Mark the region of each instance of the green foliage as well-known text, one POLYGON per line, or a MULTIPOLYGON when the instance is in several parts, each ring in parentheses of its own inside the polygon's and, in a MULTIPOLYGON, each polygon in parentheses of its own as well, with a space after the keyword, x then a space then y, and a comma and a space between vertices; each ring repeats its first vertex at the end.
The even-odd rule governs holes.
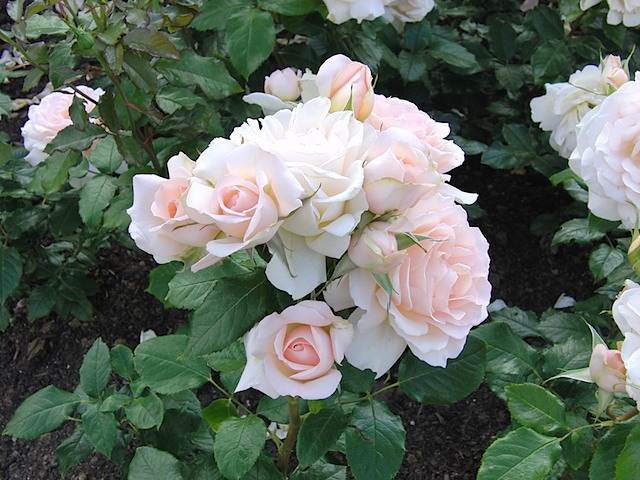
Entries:
POLYGON ((264 445, 267 431, 264 422, 255 417, 237 418, 232 417, 222 422, 219 427, 214 448, 215 459, 222 474, 228 479, 240 479, 254 466, 264 445))
POLYGON ((347 418, 339 406, 321 409, 318 413, 308 416, 300 430, 297 441, 297 456, 299 461, 302 466, 307 466, 311 465, 321 458, 326 452, 334 446, 344 431, 347 425, 347 418))

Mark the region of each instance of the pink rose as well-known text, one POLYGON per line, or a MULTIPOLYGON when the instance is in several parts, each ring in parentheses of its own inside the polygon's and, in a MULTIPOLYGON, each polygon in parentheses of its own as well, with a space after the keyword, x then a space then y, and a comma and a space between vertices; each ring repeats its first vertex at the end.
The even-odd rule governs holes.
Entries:
POLYGON ((436 191, 442 180, 441 176, 436 170, 436 164, 429 160, 421 148, 421 142, 415 135, 408 131, 394 127, 380 133, 370 148, 364 168, 365 179, 363 185, 370 211, 379 215, 394 211, 401 213, 412 206, 422 197, 436 191))
POLYGON ((610 350, 603 344, 597 344, 593 350, 589 364, 589 373, 592 379, 600 388, 609 392, 618 392, 622 393, 626 392, 626 370, 620 350, 610 350))
POLYGON ((245 338, 247 363, 235 392, 254 388, 273 398, 289 395, 311 400, 327 398, 335 392, 341 379, 341 373, 334 367, 334 363, 340 363, 353 337, 353 330, 349 322, 335 315, 324 302, 305 300, 278 313, 270 314, 252 328, 245 338))
POLYGON ((263 151, 253 143, 238 145, 228 140, 220 139, 214 141, 200 156, 193 171, 195 178, 186 197, 186 205, 189 216, 201 224, 213 224, 225 234, 206 243, 206 250, 215 257, 223 258, 237 251, 268 242, 275 234, 283 219, 302 205, 301 197, 304 192, 299 183, 283 162, 274 155, 263 151))
POLYGON ((407 248, 402 263, 388 274, 393 290, 390 307, 387 313, 388 297, 384 289, 380 287, 370 272, 359 269, 348 274, 348 287, 355 304, 359 307, 350 319, 356 326, 354 341, 346 354, 348 361, 360 369, 370 368, 380 376, 386 372, 402 354, 407 344, 415 356, 431 365, 445 367, 448 359, 457 357, 463 349, 469 330, 486 319, 491 290, 488 280, 489 260, 487 242, 479 230, 468 225, 465 210, 460 206, 455 204, 453 198, 436 194, 420 202, 406 213, 406 218, 414 224, 413 234, 425 237, 420 244, 407 248), (385 355, 371 355, 372 351, 385 352, 385 355))
POLYGON ((215 226, 199 224, 188 216, 183 205, 184 196, 188 192, 192 168, 196 164, 181 152, 168 161, 169 179, 149 174, 134 175, 133 182, 134 199, 132 207, 126 210, 132 220, 129 229, 130 235, 140 249, 152 255, 158 263, 165 263, 176 260, 187 261, 187 257, 194 256, 199 259, 203 256, 201 251, 208 241, 215 237, 220 232, 215 226))
MULTIPOLYGON (((74 99, 74 91, 70 88, 65 88, 60 91, 51 93, 43 98, 39 104, 30 106, 28 113, 28 120, 22 128, 22 134, 24 138, 24 146, 30 152, 24 159, 34 166, 45 160, 49 155, 44 152, 45 147, 52 141, 61 130, 73 124, 68 111, 74 99)), ((76 86, 77 89, 97 102, 104 91, 99 88, 95 89, 85 86, 76 86)), ((84 103, 86 111, 90 112, 95 108, 96 104, 85 99, 84 103)))
POLYGON ((402 99, 380 95, 376 95, 371 114, 365 121, 378 130, 385 130, 395 127, 401 128, 415 134, 420 141, 427 154, 428 158, 436 164, 438 173, 445 173, 462 164, 464 160, 464 151, 452 141, 446 139, 450 132, 448 124, 435 121, 427 114, 419 109, 415 104, 402 99))
POLYGON ((289 67, 282 70, 277 70, 265 78, 264 87, 264 92, 267 94, 272 95, 284 101, 294 101, 300 97, 300 93, 299 81, 302 75, 301 71, 295 71, 289 67))
POLYGON ((607 55, 602 61, 600 68, 602 71, 602 75, 603 89, 606 93, 610 93, 620 87, 625 83, 629 81, 628 67, 624 61, 623 63, 618 55, 607 55))
POLYGON ((359 62, 355 62, 343 55, 334 55, 325 61, 320 67, 317 73, 316 80, 319 95, 331 99, 331 112, 349 109, 353 111, 355 117, 359 120, 365 120, 370 114, 373 108, 374 94, 372 83, 372 75, 369 67, 359 62))

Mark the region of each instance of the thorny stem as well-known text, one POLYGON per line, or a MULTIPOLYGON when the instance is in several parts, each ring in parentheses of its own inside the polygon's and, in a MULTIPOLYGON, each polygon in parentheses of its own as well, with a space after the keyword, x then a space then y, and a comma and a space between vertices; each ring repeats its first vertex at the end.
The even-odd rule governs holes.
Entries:
POLYGON ((286 438, 284 442, 278 450, 279 454, 278 469, 286 476, 290 458, 292 452, 296 441, 297 434, 301 424, 301 419, 299 413, 299 403, 300 397, 288 397, 290 423, 286 438))

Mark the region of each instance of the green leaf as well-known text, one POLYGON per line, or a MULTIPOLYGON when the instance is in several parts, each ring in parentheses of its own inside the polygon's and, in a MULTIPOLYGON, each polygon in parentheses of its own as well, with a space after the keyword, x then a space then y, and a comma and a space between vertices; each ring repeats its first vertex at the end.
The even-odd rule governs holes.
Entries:
POLYGON ((0 93, 0 120, 3 116, 7 116, 11 113, 12 109, 12 102, 11 97, 3 93, 0 93))
POLYGON ((109 349, 102 339, 98 338, 84 356, 83 362, 80 368, 80 386, 87 395, 94 398, 98 397, 107 386, 111 371, 111 367, 109 349))
POLYGON ((217 433, 214 448, 214 455, 220 471, 226 478, 234 480, 239 479, 251 469, 256 462, 265 443, 267 433, 267 429, 263 421, 256 417, 246 417, 244 418, 230 418, 221 423, 217 433))
POLYGON ((290 0, 286 2, 282 2, 281 0, 258 0, 258 6, 262 9, 281 15, 290 16, 301 16, 320 9, 323 5, 322 0, 290 0))
POLYGON ((202 410, 202 415, 214 432, 217 432, 222 422, 232 417, 236 417, 238 416, 236 408, 229 399, 219 399, 214 401, 202 410))
POLYGON ((107 134, 103 128, 91 122, 84 130, 80 130, 72 125, 67 127, 60 131, 52 141, 45 148, 45 153, 52 153, 58 151, 74 150, 81 152, 89 148, 95 140, 106 136, 107 134))
POLYGON ((340 384, 343 389, 353 393, 358 393, 363 392, 370 393, 375 383, 375 372, 369 369, 361 370, 353 366, 344 359, 342 363, 338 368, 342 375, 342 378, 340 384))
POLYGON ((579 470, 591 457, 594 446, 594 440, 593 429, 588 428, 589 422, 582 416, 571 412, 567 412, 567 419, 570 426, 573 431, 568 437, 561 441, 561 445, 563 453, 563 457, 572 469, 579 470))
POLYGON ((116 180, 112 177, 100 174, 92 178, 82 189, 80 193, 79 208, 79 213, 84 223, 90 228, 98 228, 102 222, 103 211, 107 208, 117 189, 116 180))
POLYGON ((509 94, 514 95, 518 93, 524 84, 525 80, 525 76, 523 68, 519 65, 504 65, 506 66, 497 67, 495 72, 496 78, 500 84, 509 94))
POLYGON ((330 449, 334 446, 344 431, 347 425, 347 419, 340 406, 335 406, 326 408, 315 414, 308 416, 304 421, 300 429, 297 439, 296 453, 299 461, 302 466, 308 466, 314 463, 318 460, 330 449))
POLYGON ((132 401, 132 399, 130 396, 123 394, 114 394, 107 397, 100 405, 98 409, 99 412, 115 412, 119 410, 132 401))
POLYGON ((560 81, 566 77, 570 72, 572 61, 570 52, 564 44, 556 40, 549 40, 540 45, 535 51, 532 56, 531 61, 534 80, 536 84, 541 84, 548 82, 560 81))
POLYGON ((624 263, 626 259, 625 254, 621 251, 605 243, 603 243, 591 252, 589 259, 589 267, 593 275, 596 282, 602 280, 615 270, 616 268, 624 263))
POLYGON ((532 384, 517 384, 506 387, 508 407, 512 416, 521 424, 534 430, 541 434, 557 436, 563 435, 569 431, 565 413, 565 407, 558 397, 538 385, 532 384))
POLYGON ((243 340, 239 339, 219 352, 214 352, 205 356, 208 365, 214 370, 220 372, 232 372, 243 368, 246 363, 246 355, 243 340))
POLYGON ((180 462, 172 455, 164 451, 151 447, 138 447, 129 466, 128 480, 184 480, 180 468, 180 462))
POLYGON ((80 398, 74 394, 59 389, 53 385, 49 385, 30 396, 17 408, 13 416, 4 429, 3 434, 25 439, 34 439, 57 428, 66 420, 80 402, 80 398))
POLYGON ((405 450, 405 432, 401 419, 389 411, 388 407, 382 403, 374 400, 370 400, 361 404, 357 404, 352 410, 349 421, 350 426, 346 433, 346 451, 347 459, 356 480, 387 480, 393 478, 399 470, 405 450))
POLYGON ((125 408, 125 413, 130 423, 138 429, 149 429, 160 425, 164 417, 164 407, 162 401, 159 397, 152 392, 149 392, 143 396, 136 398, 129 404, 125 408))
MULTIPOLYGON (((64 183, 66 182, 69 176, 69 170, 80 162, 81 158, 80 153, 73 151, 67 151, 65 152, 56 152, 50 155, 37 171, 33 183, 39 183, 45 193, 53 193, 59 191, 64 183)), ((56 212, 55 206, 53 211, 56 212)))
POLYGON ((119 151, 115 139, 109 135, 98 142, 89 155, 89 161, 103 173, 112 173, 116 171, 121 164, 124 158, 119 151))
POLYGON ((89 457, 93 449, 84 432, 82 425, 78 425, 70 436, 61 442, 56 451, 56 456, 61 475, 64 477, 69 469, 73 467, 89 457))
POLYGON ((155 93, 158 88, 158 81, 156 72, 151 66, 148 60, 142 57, 142 56, 130 51, 126 51, 123 55, 123 61, 122 66, 133 84, 140 89, 147 93, 155 93))
POLYGON ((500 322, 482 325, 471 332, 471 336, 482 339, 487 345, 486 358, 486 380, 493 391, 501 398, 505 399, 504 386, 514 383, 522 383, 534 371, 538 355, 536 351, 513 332, 507 324, 500 322))
POLYGON ((149 285, 145 291, 151 294, 163 303, 165 307, 175 306, 171 302, 166 299, 169 292, 169 282, 175 277, 177 272, 181 271, 185 267, 179 262, 170 262, 170 263, 159 265, 152 270, 149 275, 149 285))
POLYGON ((473 53, 472 53, 463 46, 443 38, 434 38, 430 44, 427 51, 431 56, 444 62, 452 66, 467 69, 475 69, 480 67, 473 53))
POLYGON ((0 305, 0 332, 4 332, 9 327, 11 320, 11 315, 5 305, 0 305))
POLYGON ((135 350, 134 360, 136 369, 144 381, 157 393, 166 394, 176 393, 188 389, 197 388, 209 380, 209 369, 204 360, 182 357, 187 341, 187 337, 183 335, 169 335, 150 339, 140 344, 135 350))
POLYGON ((194 273, 190 269, 185 269, 174 276, 169 283, 169 291, 166 297, 170 303, 179 308, 192 309, 196 309, 201 306, 207 297, 212 291, 216 284, 221 278, 234 277, 248 273, 250 271, 228 259, 221 263, 194 273))
POLYGON ((305 469, 298 470, 291 476, 291 480, 347 480, 347 466, 337 465, 321 461, 305 469))
POLYGON ((49 56, 49 70, 50 80, 54 88, 59 88, 81 75, 81 72, 74 69, 77 63, 77 59, 72 48, 72 44, 65 44, 61 42, 56 44, 56 47, 51 52, 49 56))
POLYGON ((195 311, 191 321, 187 351, 194 356, 203 355, 224 349, 247 332, 254 324, 266 316, 270 312, 269 301, 272 295, 273 289, 261 270, 254 273, 233 278, 217 283, 201 307, 195 311))
POLYGON ((555 343, 562 343, 573 337, 589 337, 589 329, 580 315, 554 310, 548 310, 543 313, 540 319, 538 329, 545 338, 555 343))
POLYGON ((527 19, 533 22, 534 27, 540 36, 541 39, 548 40, 563 40, 565 37, 564 26, 557 9, 553 9, 543 5, 539 5, 528 14, 527 19))
POLYGON ((613 42, 620 48, 624 46, 627 30, 623 24, 613 25, 608 24, 610 23, 604 23, 602 30, 606 37, 613 42))
POLYGON ((599 440, 591 462, 589 470, 589 476, 590 480, 612 479, 616 478, 616 466, 617 460, 624 448, 627 438, 637 425, 634 423, 617 423, 599 440))
POLYGON ((424 18, 421 22, 415 23, 406 23, 404 31, 404 42, 407 49, 413 52, 417 52, 427 47, 432 37, 431 32, 431 25, 428 19, 424 18))
POLYGON ((285 480, 285 478, 282 474, 276 467, 273 460, 265 455, 261 455, 253 466, 242 478, 242 480, 285 480))
POLYGON ((228 72, 223 62, 219 60, 209 57, 202 57, 188 50, 182 53, 182 61, 162 60, 156 64, 156 68, 170 80, 175 85, 188 87, 194 85, 199 86, 205 95, 211 99, 221 99, 242 91, 242 89, 235 80, 228 72))
POLYGON ((280 397, 273 399, 265 395, 260 398, 256 411, 256 413, 263 416, 272 421, 283 424, 289 424, 289 405, 287 397, 280 397))
POLYGON ((234 67, 247 79, 269 56, 275 47, 275 27, 273 18, 269 13, 256 9, 246 10, 231 16, 227 23, 225 36, 229 57, 234 67))
POLYGON ((198 31, 215 30, 224 30, 230 17, 242 10, 249 10, 253 5, 253 0, 228 0, 221 2, 218 0, 204 0, 200 14, 191 22, 190 27, 198 31))
POLYGON ((538 323, 538 319, 534 311, 525 311, 517 307, 508 307, 491 313, 491 320, 507 323, 515 333, 521 337, 537 337, 540 335, 537 327, 538 323))
POLYGON ((117 436, 118 424, 113 413, 109 412, 99 412, 94 405, 90 405, 82 415, 82 424, 84 428, 86 436, 89 441, 97 451, 110 458, 113 450, 116 446, 117 436))
POLYGON ((0 244, 0 303, 4 303, 15 288, 19 285, 22 274, 22 264, 20 255, 15 248, 0 244))
POLYGON ((495 17, 489 23, 488 41, 492 53, 499 59, 504 62, 508 61, 514 56, 516 49, 516 33, 511 23, 495 17))
POLYGON ((69 26, 58 16, 50 12, 45 12, 44 14, 31 16, 26 21, 26 34, 28 39, 35 39, 44 35, 65 35, 69 30, 69 26))
POLYGON ((180 54, 174 45, 164 33, 159 31, 155 31, 143 28, 135 28, 127 33, 122 39, 123 43, 132 49, 145 52, 155 57, 178 59, 180 58, 180 54))
POLYGON ((560 457, 562 452, 558 439, 541 435, 533 430, 522 427, 495 441, 486 451, 483 456, 482 463, 476 480, 520 480, 524 479, 531 480, 542 480, 546 477, 560 457))
POLYGON ((605 233, 591 228, 590 227, 588 218, 576 218, 563 223, 558 231, 554 235, 552 241, 552 245, 561 244, 566 244, 574 241, 579 244, 587 244, 605 237, 605 233))
POLYGON ((579 369, 588 365, 592 349, 591 346, 591 338, 586 335, 581 337, 573 337, 562 343, 556 344, 547 349, 543 353, 543 372, 545 376, 552 376, 563 372, 569 370, 579 369))
POLYGON ((468 337, 464 350, 458 357, 448 361, 446 368, 432 366, 420 360, 411 353, 406 353, 400 365, 398 375, 398 381, 402 389, 410 398, 425 404, 439 404, 454 403, 464 398, 478 388, 484 379, 485 371, 485 342, 476 338, 468 337))
POLYGON ((125 345, 120 344, 112 348, 110 352, 111 364, 113 368, 119 375, 128 380, 131 381, 134 373, 134 368, 133 353, 130 348, 125 345))
POLYGON ((635 426, 626 438, 625 444, 616 461, 616 480, 634 480, 640 478, 640 462, 638 462, 638 458, 640 458, 640 424, 636 424, 635 426))
POLYGON ((190 110, 197 105, 205 105, 206 103, 204 99, 192 92, 190 89, 178 87, 166 86, 159 91, 156 95, 156 101, 161 109, 167 114, 171 114, 181 108, 184 108, 190 110))
POLYGON ((423 52, 411 52, 403 49, 398 55, 398 58, 400 65, 399 71, 402 78, 405 83, 414 82, 420 80, 426 72, 427 66, 423 52))

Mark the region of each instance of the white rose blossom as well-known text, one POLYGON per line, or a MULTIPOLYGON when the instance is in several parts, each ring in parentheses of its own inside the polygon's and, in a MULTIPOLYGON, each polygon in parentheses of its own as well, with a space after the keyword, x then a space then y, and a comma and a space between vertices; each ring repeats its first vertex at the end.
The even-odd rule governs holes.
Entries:
MULTIPOLYGON (((607 0, 609 10, 606 20, 608 24, 617 25, 621 23, 626 27, 634 27, 640 25, 640 0, 607 0)), ((594 6, 603 0, 580 0, 580 6, 583 11, 594 6)))
POLYGON ((328 9, 328 20, 336 24, 341 24, 354 18, 359 24, 364 20, 373 20, 385 14, 385 7, 392 0, 323 0, 328 9))
POLYGON ((626 228, 631 229, 636 226, 638 219, 637 210, 640 206, 640 167, 638 160, 640 153, 640 81, 630 81, 606 98, 602 104, 588 113, 577 127, 577 145, 569 160, 569 165, 574 172, 583 179, 589 190, 588 208, 596 215, 605 219, 615 221, 620 220, 626 228))
POLYGON ((297 106, 294 110, 284 110, 258 121, 250 120, 234 130, 230 139, 238 144, 251 142, 282 160, 304 189, 303 205, 283 222, 276 236, 277 243, 270 242, 273 256, 267 269, 267 275, 272 284, 298 298, 310 293, 315 287, 326 280, 325 257, 340 258, 347 250, 352 232, 358 224, 361 216, 368 206, 363 188, 364 174, 363 162, 369 146, 376 136, 373 128, 355 119, 351 111, 329 112, 332 103, 327 98, 319 97, 297 106))
POLYGON ((613 318, 616 323, 625 337, 620 349, 622 360, 626 369, 626 393, 637 402, 640 403, 640 285, 630 280, 626 280, 622 291, 614 303, 612 308, 613 318))

